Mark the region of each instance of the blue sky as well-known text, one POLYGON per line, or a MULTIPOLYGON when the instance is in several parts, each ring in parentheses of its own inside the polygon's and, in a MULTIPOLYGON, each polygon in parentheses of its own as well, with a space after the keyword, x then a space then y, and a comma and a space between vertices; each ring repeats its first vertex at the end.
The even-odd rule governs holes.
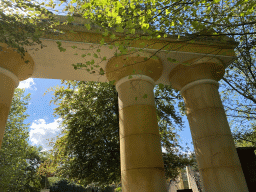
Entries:
MULTIPOLYGON (((29 140, 29 144, 38 146, 39 144, 43 146, 44 150, 48 150, 52 148, 48 146, 48 139, 54 138, 61 133, 61 129, 60 125, 61 121, 61 118, 53 116, 54 108, 58 106, 53 103, 53 101, 50 105, 50 100, 52 100, 54 91, 48 93, 44 95, 44 93, 51 87, 58 86, 65 86, 61 84, 61 80, 51 79, 30 78, 20 82, 18 88, 25 88, 25 95, 30 93, 31 95, 30 97, 31 99, 28 106, 27 112, 30 116, 26 119, 24 123, 30 123, 29 129, 30 135, 29 140)), ((182 118, 185 123, 185 127, 183 131, 178 133, 182 140, 181 146, 186 147, 185 143, 188 143, 191 152, 193 150, 193 146, 191 144, 192 140, 190 131, 186 116, 182 118)))

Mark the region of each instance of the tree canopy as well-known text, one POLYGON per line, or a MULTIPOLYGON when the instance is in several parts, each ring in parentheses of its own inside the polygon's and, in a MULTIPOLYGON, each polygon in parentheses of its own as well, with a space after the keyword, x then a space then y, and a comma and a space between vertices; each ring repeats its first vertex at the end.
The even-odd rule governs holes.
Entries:
POLYGON ((41 179, 37 174, 37 167, 41 162, 42 158, 39 153, 41 149, 28 144, 29 133, 28 128, 29 124, 24 124, 24 120, 29 116, 25 113, 26 111, 30 95, 24 96, 24 90, 20 89, 15 89, 14 95, 5 130, 3 141, 0 151, 0 191, 4 192, 7 191, 28 191, 32 192, 39 191, 41 187, 40 183, 41 179))
MULTIPOLYGON (((40 4, 32 3, 32 0, 11 0, 13 1, 5 0, 1 0, 0 7, 0 43, 4 43, 11 47, 16 51, 21 54, 22 59, 26 51, 24 47, 25 45, 29 46, 37 44, 41 44, 41 48, 43 48, 43 44, 39 38, 46 33, 50 33, 54 31, 51 27, 55 25, 55 20, 52 13, 42 6, 44 3, 40 4)), ((1 52, 1 45, 0 50, 1 52)))

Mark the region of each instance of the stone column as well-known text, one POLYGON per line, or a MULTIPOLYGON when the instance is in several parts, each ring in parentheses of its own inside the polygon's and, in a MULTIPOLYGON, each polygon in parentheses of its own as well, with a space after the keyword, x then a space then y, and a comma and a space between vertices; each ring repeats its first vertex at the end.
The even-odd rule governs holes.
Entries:
POLYGON ((192 64, 189 66, 179 65, 172 70, 170 74, 170 80, 172 87, 180 91, 185 103, 187 116, 189 123, 191 132, 198 165, 204 188, 206 192, 248 192, 248 190, 244 176, 234 143, 218 90, 219 85, 218 82, 223 76, 225 71, 224 67, 218 59, 205 57, 205 58, 191 60, 186 62, 192 64))
POLYGON ((121 167, 122 190, 125 192, 167 192, 167 188, 164 169, 158 125, 153 90, 155 82, 162 74, 162 65, 160 61, 151 59, 147 61, 143 61, 146 56, 137 57, 133 55, 127 60, 125 56, 117 57, 112 58, 108 63, 106 69, 108 81, 116 80, 116 88, 118 92, 119 113, 120 143, 121 167), (132 74, 133 70, 136 70, 132 76, 132 78, 128 76, 132 74), (134 63, 135 60, 137 64, 134 63))
POLYGON ((16 51, 14 51, 5 44, 0 43, 0 149, 1 147, 2 141, 8 116, 15 88, 19 85, 19 81, 27 79, 28 77, 32 75, 34 63, 31 57, 27 54, 25 54, 24 61, 21 57, 16 51), (28 62, 25 61, 30 61, 28 62))

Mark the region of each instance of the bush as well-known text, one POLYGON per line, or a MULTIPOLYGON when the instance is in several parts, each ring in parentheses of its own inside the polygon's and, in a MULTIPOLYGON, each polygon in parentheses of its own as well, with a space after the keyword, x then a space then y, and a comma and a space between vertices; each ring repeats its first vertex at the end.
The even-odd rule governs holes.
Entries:
POLYGON ((115 189, 115 192, 122 192, 122 187, 119 187, 115 189))
POLYGON ((87 191, 84 187, 69 183, 68 182, 66 179, 63 179, 59 181, 52 186, 50 188, 50 192, 85 192, 87 191))

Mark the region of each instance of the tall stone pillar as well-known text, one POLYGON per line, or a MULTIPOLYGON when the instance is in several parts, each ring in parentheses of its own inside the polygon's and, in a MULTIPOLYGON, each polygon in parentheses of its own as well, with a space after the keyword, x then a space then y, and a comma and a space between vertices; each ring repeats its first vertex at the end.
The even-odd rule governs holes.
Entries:
POLYGON ((22 59, 21 58, 20 54, 19 54, 11 48, 8 48, 6 44, 4 44, 0 43, 0 98, 0 149, 1 147, 2 141, 8 116, 15 88, 19 85, 19 81, 24 80, 31 76, 33 71, 34 63, 31 57, 27 54, 25 54, 24 60, 22 59), (28 61, 30 62, 25 62, 28 61))
POLYGON ((114 57, 108 62, 106 70, 108 80, 110 81, 115 80, 118 93, 119 111, 120 144, 121 168, 122 190, 125 192, 167 192, 167 186, 164 171, 164 167, 157 118, 155 104, 153 89, 156 81, 162 74, 162 65, 160 61, 152 59, 144 62, 144 58, 148 55, 138 57, 132 54, 127 61, 126 56, 114 57), (132 78, 128 76, 132 74, 133 70, 136 70, 132 76, 132 78))
POLYGON ((180 91, 185 103, 187 116, 189 123, 193 141, 197 161, 205 192, 248 192, 248 190, 244 176, 234 143, 231 132, 221 100, 218 90, 219 85, 218 82, 223 76, 225 71, 224 66, 217 58, 204 58, 191 60, 185 63, 190 63, 190 66, 179 65, 172 70, 169 76, 172 87, 180 91))

